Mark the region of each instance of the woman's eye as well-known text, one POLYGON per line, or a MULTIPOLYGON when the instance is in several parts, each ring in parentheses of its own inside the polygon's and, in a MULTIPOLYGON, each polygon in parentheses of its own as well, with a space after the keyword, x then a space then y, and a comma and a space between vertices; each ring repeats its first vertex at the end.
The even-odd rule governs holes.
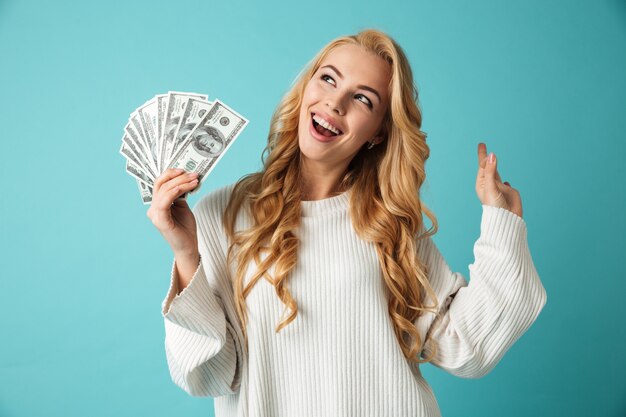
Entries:
POLYGON ((357 96, 357 97, 361 97, 365 99, 367 101, 362 101, 367 105, 369 106, 367 107, 371 107, 371 101, 365 96, 360 94, 358 95, 357 96))
POLYGON ((326 74, 324 74, 320 77, 324 80, 326 80, 326 78, 328 78, 332 80, 333 80, 333 84, 334 86, 334 82, 333 78, 326 74))
MULTIPOLYGON (((365 95, 359 94, 355 97, 361 97, 365 99, 365 101, 361 100, 358 101, 360 101, 367 105, 368 107, 372 108, 372 104, 370 100, 365 95)), ((320 78, 325 81, 328 79, 333 80, 332 85, 336 85, 334 83, 334 79, 330 76, 326 74, 322 74, 320 78)))

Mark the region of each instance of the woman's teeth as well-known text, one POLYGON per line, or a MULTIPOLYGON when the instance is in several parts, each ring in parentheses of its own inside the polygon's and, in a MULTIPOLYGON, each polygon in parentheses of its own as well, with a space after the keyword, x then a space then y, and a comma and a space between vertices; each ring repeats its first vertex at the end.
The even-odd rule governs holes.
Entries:
POLYGON ((314 121, 313 120, 313 124, 316 131, 320 134, 326 137, 328 137, 337 136, 333 132, 325 128, 319 124, 318 124, 314 121))
MULTIPOLYGON (((317 115, 313 115, 313 120, 319 125, 320 125, 332 134, 326 136, 332 136, 340 134, 340 131, 322 118, 317 115)), ((316 129, 321 133, 325 133, 324 131, 320 131, 316 125, 316 129)))

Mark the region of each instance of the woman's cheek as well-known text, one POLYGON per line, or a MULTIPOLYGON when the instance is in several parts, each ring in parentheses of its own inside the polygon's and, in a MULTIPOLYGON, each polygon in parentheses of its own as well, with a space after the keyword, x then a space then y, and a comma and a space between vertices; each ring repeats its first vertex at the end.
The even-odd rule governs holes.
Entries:
POLYGON ((310 100, 318 100, 323 96, 322 92, 320 88, 313 84, 309 86, 308 92, 308 96, 310 100))
POLYGON ((315 102, 315 101, 319 100, 319 94, 314 91, 310 91, 308 95, 307 96, 307 101, 311 102, 315 102))

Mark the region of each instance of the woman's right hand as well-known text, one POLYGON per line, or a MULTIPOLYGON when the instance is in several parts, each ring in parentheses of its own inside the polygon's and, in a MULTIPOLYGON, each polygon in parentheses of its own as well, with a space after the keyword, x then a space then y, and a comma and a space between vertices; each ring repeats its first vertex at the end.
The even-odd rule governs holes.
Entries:
POLYGON ((176 256, 192 256, 198 253, 198 244, 195 218, 187 202, 183 199, 177 199, 182 195, 193 190, 198 184, 198 173, 188 173, 181 169, 170 168, 165 171, 155 180, 153 189, 152 202, 146 214, 168 243, 176 256))

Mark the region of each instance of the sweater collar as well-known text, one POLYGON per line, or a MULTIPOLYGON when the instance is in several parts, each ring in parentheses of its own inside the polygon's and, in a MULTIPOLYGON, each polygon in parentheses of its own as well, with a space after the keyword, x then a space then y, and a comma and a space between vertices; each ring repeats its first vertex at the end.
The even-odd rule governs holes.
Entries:
POLYGON ((318 217, 329 213, 346 211, 349 205, 351 189, 349 189, 338 195, 319 200, 301 201, 301 213, 302 217, 318 217))

